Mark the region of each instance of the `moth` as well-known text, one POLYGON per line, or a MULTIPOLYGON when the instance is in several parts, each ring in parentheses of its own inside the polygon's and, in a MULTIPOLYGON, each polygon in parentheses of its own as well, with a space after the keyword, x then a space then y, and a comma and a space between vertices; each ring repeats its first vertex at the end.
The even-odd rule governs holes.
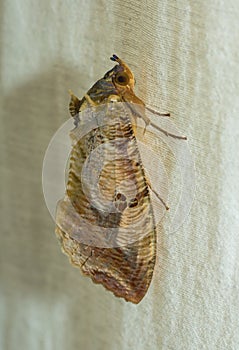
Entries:
MULTIPOLYGON (((155 125, 148 118, 145 112, 147 108, 142 100, 135 95, 134 90, 135 80, 132 71, 121 59, 114 55, 110 58, 117 64, 91 87, 82 99, 78 99, 72 92, 69 106, 70 114, 74 119, 75 129, 71 132, 72 143, 65 197, 58 203, 56 217, 56 233, 61 243, 63 252, 67 255, 74 266, 79 267, 83 274, 90 277, 93 282, 101 284, 116 296, 136 304, 140 302, 147 292, 152 279, 156 256, 156 226, 150 196, 150 184, 146 177, 135 135, 135 119, 142 118, 146 126, 152 124, 168 136, 183 138, 169 133, 155 125), (97 120, 96 124, 79 137, 78 132, 83 130, 92 116, 97 120), (83 115, 87 116, 86 121, 81 120, 83 115)), ((163 205, 168 209, 163 200, 158 196, 163 205)), ((169 116, 169 114, 156 113, 163 116, 169 116)))

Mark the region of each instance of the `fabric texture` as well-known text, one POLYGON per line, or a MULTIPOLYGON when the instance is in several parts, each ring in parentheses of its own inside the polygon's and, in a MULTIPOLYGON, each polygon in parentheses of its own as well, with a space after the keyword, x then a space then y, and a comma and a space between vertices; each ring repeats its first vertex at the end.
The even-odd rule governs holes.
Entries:
MULTIPOLYGON (((239 6, 236 0, 220 1, 117 1, 29 1, 3 0, 0 5, 1 27, 1 171, 0 318, 0 350, 23 349, 27 350, 104 349, 117 350, 140 349, 191 349, 239 349, 239 218, 239 184, 239 128, 238 107, 239 69, 238 60, 239 6), (99 285, 95 285, 69 264, 68 260, 61 252, 54 233, 54 223, 46 207, 42 191, 41 178, 43 158, 49 142, 56 131, 68 117, 69 88, 80 98, 95 81, 114 65, 108 59, 114 53, 118 54, 133 70, 137 83, 136 93, 149 107, 162 112, 171 112, 172 121, 186 135, 195 165, 196 185, 193 204, 189 214, 175 234, 168 234, 166 229, 171 213, 166 214, 158 229, 157 263, 150 289, 141 303, 134 305, 116 298, 99 285)), ((164 163, 170 184, 168 203, 172 213, 176 202, 174 190, 180 178, 173 155, 168 152, 164 163)))

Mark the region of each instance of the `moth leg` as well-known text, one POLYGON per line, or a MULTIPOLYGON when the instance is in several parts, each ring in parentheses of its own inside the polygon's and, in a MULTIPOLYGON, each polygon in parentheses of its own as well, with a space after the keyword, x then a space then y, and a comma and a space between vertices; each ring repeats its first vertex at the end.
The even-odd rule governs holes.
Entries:
POLYGON ((80 100, 75 96, 71 90, 69 90, 69 93, 71 97, 69 105, 69 108, 70 114, 73 116, 71 117, 75 117, 78 113, 79 115, 79 110, 82 103, 82 100, 80 100))
POLYGON ((173 138, 185 140, 187 140, 187 137, 185 136, 176 135, 169 132, 161 128, 154 123, 152 122, 150 122, 151 127, 152 126, 163 133, 167 136, 169 136, 173 138))
POLYGON ((152 124, 151 123, 150 119, 145 115, 142 116, 138 115, 140 117, 144 120, 145 125, 143 133, 143 137, 146 131, 146 127, 147 129, 148 125, 152 124))
MULTIPOLYGON (((167 131, 162 128, 161 128, 150 120, 145 114, 146 113, 139 113, 135 108, 131 108, 133 107, 129 105, 131 104, 127 104, 133 113, 134 114, 138 117, 144 120, 145 124, 145 128, 143 134, 143 136, 145 132, 147 127, 148 126, 150 125, 161 132, 167 136, 169 136, 173 138, 187 140, 187 137, 185 136, 176 135, 171 133, 167 131)), ((148 107, 145 107, 149 110, 151 110, 147 108, 148 107)), ((158 115, 160 115, 159 112, 158 115)))
MULTIPOLYGON (((130 115, 132 116, 132 126, 134 134, 136 134, 137 126, 137 116, 134 114, 130 115)), ((145 128, 143 135, 144 134, 146 130, 146 125, 145 128)))
POLYGON ((165 117, 169 117, 172 115, 169 113, 161 113, 154 110, 150 108, 145 106, 146 109, 154 114, 158 116, 165 117))
POLYGON ((159 127, 159 126, 152 122, 151 121, 148 117, 144 115, 142 117, 140 114, 140 117, 144 120, 145 124, 145 128, 143 134, 143 136, 145 132, 148 125, 150 125, 161 132, 167 136, 169 136, 173 138, 185 140, 187 140, 187 138, 186 136, 176 135, 167 131, 164 129, 159 127))
POLYGON ((166 210, 169 210, 169 208, 165 202, 159 195, 152 187, 151 183, 147 176, 145 175, 147 183, 152 192, 154 193, 159 200, 164 206, 166 210))
POLYGON ((74 119, 74 124, 77 128, 79 121, 79 111, 82 104, 83 100, 79 100, 73 93, 70 89, 69 92, 71 97, 69 105, 69 110, 71 115, 74 119))
POLYGON ((90 96, 87 94, 84 95, 84 96, 89 105, 93 107, 98 106, 98 104, 92 100, 90 96))

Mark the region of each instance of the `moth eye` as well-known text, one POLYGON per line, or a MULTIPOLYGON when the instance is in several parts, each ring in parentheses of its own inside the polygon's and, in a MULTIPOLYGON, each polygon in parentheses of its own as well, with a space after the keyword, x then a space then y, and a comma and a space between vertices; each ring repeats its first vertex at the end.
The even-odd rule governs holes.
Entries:
POLYGON ((124 73, 118 73, 115 78, 115 82, 120 85, 124 86, 128 84, 129 82, 129 78, 127 74, 123 72, 124 73))

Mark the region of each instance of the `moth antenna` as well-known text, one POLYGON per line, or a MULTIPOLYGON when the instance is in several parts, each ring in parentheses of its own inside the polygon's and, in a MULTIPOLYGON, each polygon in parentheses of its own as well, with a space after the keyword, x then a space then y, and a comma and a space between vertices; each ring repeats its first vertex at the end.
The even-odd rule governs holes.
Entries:
POLYGON ((120 64, 124 63, 122 61, 117 55, 113 54, 110 58, 111 60, 116 62, 120 64))
POLYGON ((113 61, 117 61, 119 59, 117 55, 114 54, 109 58, 113 61))

